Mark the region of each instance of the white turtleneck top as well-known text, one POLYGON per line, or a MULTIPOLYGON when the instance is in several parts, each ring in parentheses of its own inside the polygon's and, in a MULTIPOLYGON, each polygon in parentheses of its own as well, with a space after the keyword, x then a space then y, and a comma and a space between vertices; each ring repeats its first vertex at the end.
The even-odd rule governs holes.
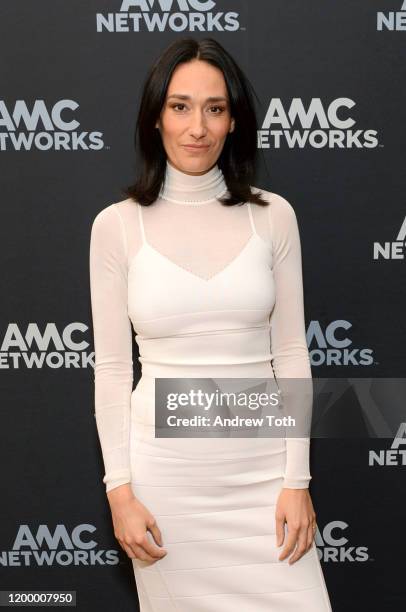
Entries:
MULTIPOLYGON (((90 280, 95 358, 95 415, 105 469, 104 481, 107 491, 131 481, 130 456, 130 415, 133 386, 132 327, 141 347, 146 339, 167 335, 166 321, 178 321, 184 304, 185 315, 197 321, 222 314, 222 327, 227 327, 227 313, 248 312, 255 327, 257 313, 265 313, 270 323, 269 343, 273 369, 277 378, 312 378, 305 331, 300 237, 295 212, 289 202, 280 195, 260 189, 268 206, 250 205, 223 206, 216 198, 225 195, 227 189, 221 169, 216 165, 202 175, 190 175, 180 171, 167 162, 165 178, 158 198, 151 206, 141 206, 130 198, 107 206, 98 213, 92 224, 90 246, 90 280), (162 278, 149 277, 148 261, 159 263, 162 278), (233 280, 239 287, 239 304, 233 303, 233 280)), ((309 467, 309 438, 287 438, 287 460, 283 487, 306 488, 311 478, 309 467)), ((146 369, 150 364, 143 357, 140 347, 140 361, 146 369)), ((234 319, 229 325, 230 329, 235 327, 234 319)))

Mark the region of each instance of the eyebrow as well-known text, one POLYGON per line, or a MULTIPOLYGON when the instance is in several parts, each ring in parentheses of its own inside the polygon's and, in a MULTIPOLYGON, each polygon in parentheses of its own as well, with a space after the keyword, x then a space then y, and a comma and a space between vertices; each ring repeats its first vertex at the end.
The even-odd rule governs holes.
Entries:
MULTIPOLYGON (((206 99, 206 102, 217 102, 221 101, 228 102, 227 98, 226 98, 222 96, 211 96, 206 99)), ((186 100, 190 100, 191 96, 183 94, 171 94, 168 98, 168 99, 173 98, 177 98, 186 100)))

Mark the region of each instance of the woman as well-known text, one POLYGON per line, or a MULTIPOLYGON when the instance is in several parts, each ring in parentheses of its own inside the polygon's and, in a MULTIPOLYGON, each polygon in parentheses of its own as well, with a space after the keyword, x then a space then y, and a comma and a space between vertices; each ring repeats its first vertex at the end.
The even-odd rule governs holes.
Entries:
POLYGON ((93 221, 90 250, 90 274, 95 353, 95 416, 104 459, 106 488, 116 537, 133 564, 141 612, 230 612, 236 605, 246 612, 278 610, 324 612, 332 610, 314 542, 316 518, 309 492, 309 438, 266 438, 171 439, 154 437, 155 378, 275 378, 312 378, 305 335, 300 239, 294 209, 282 196, 250 186, 255 172, 256 120, 250 87, 240 68, 220 44, 213 39, 195 40, 189 37, 172 43, 152 67, 145 84, 137 124, 140 158, 137 182, 126 190, 127 198, 104 208, 93 221), (142 376, 133 391, 132 324, 139 349, 142 376))

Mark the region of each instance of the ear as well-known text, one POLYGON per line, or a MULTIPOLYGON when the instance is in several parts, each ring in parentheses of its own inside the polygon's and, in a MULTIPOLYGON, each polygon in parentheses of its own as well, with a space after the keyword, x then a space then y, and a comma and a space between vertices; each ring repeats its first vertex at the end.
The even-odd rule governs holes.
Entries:
POLYGON ((233 119, 231 119, 231 123, 229 132, 233 132, 235 128, 235 120, 233 119))

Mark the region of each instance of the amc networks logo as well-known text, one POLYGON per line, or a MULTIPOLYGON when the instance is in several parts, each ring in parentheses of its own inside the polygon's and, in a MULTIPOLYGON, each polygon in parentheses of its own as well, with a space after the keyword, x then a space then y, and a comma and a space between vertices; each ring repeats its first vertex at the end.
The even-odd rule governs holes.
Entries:
POLYGON ((344 521, 336 520, 326 524, 321 531, 318 524, 315 537, 315 541, 320 561, 327 562, 341 563, 348 562, 365 562, 370 558, 367 546, 354 545, 347 536, 349 528, 349 524, 344 521))
POLYGON ((224 6, 217 7, 218 2, 211 0, 123 0, 118 12, 96 13, 96 26, 97 32, 110 32, 114 33, 127 32, 164 32, 168 30, 175 32, 221 32, 225 31, 232 32, 240 29, 239 12, 227 10, 229 3, 224 6))

